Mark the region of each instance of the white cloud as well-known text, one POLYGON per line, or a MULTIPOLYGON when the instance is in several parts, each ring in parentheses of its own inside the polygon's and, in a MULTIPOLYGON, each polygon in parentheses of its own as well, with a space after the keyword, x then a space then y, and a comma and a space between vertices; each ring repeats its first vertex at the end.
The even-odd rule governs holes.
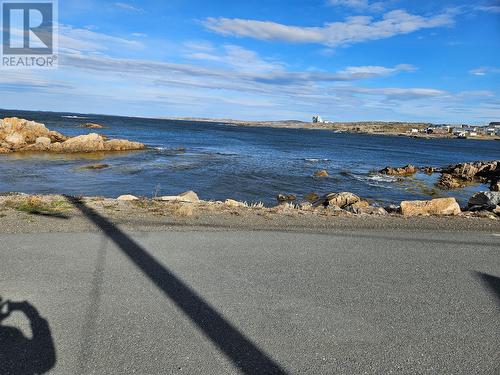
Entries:
POLYGON ((338 6, 347 7, 359 11, 363 11, 380 12, 386 9, 388 5, 388 1, 380 1, 372 2, 368 0, 328 0, 328 4, 332 6, 338 6))
POLYGON ((227 66, 234 70, 241 72, 269 72, 283 69, 283 64, 278 62, 266 59, 262 59, 255 51, 249 50, 237 45, 224 45, 219 49, 215 48, 209 43, 204 43, 199 42, 195 43, 188 43, 184 45, 189 49, 185 56, 190 59, 195 60, 201 60, 205 62, 215 62, 219 64, 227 66))
POLYGON ((144 47, 143 44, 135 40, 131 40, 93 31, 88 29, 80 29, 65 25, 59 25, 59 48, 62 53, 92 53, 115 50, 132 49, 136 50, 144 47))
POLYGON ((376 88, 354 87, 343 87, 341 88, 336 88, 333 90, 373 96, 381 96, 387 99, 396 99, 402 101, 438 97, 451 97, 452 94, 444 90, 429 88, 376 88))
POLYGON ((469 71, 470 74, 478 76, 485 76, 488 74, 496 74, 500 73, 500 68, 494 67, 481 67, 469 71))
POLYGON ((475 5, 474 10, 486 12, 493 13, 500 13, 500 5, 493 5, 489 6, 476 6, 475 5))
POLYGON ((119 8, 123 10, 140 13, 144 13, 144 9, 137 7, 134 6, 130 4, 121 2, 115 2, 114 5, 119 8))
POLYGON ((357 16, 349 17, 343 22, 328 23, 321 27, 307 27, 291 26, 268 21, 261 21, 244 19, 216 18, 208 18, 203 22, 206 28, 222 35, 255 38, 253 39, 282 41, 294 43, 309 43, 322 44, 330 47, 361 42, 388 38, 396 35, 414 32, 418 30, 452 25, 454 21, 454 12, 450 10, 438 15, 427 17, 410 14, 403 10, 395 10, 384 14, 381 19, 375 20, 368 16, 357 16))

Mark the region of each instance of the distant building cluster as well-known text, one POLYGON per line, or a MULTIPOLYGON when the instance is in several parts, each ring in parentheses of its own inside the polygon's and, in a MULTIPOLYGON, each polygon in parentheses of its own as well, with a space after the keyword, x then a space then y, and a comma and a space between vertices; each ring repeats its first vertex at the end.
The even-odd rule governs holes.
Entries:
POLYGON ((411 130, 412 133, 424 132, 428 134, 451 134, 457 137, 462 138, 485 135, 494 136, 500 136, 500 122, 492 122, 487 126, 473 126, 464 124, 455 126, 445 125, 438 125, 426 128, 422 130, 416 129, 411 130))

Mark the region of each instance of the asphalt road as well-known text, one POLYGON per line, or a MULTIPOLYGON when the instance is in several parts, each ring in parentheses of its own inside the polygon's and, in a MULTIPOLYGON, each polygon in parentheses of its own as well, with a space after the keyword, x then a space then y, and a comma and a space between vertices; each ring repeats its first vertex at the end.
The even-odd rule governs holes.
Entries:
POLYGON ((494 374, 499 372, 500 322, 499 317, 500 237, 484 233, 408 232, 390 233, 365 231, 318 234, 240 231, 170 231, 150 233, 124 233, 112 227, 100 233, 76 233, 0 235, 0 295, 17 303, 11 305, 13 312, 0 323, 0 374, 46 372, 57 374, 258 374, 273 373, 312 374, 494 374))

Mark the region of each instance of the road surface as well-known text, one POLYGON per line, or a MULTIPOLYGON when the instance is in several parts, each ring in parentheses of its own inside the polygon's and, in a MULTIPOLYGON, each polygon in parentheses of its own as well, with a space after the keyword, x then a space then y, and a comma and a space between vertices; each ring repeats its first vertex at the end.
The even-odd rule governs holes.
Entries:
POLYGON ((21 310, 15 310, 0 323, 0 372, 26 373, 46 370, 52 374, 262 374, 268 373, 309 374, 496 374, 499 368, 500 326, 499 318, 500 236, 490 233, 347 231, 327 234, 250 231, 174 230, 159 232, 128 233, 109 226, 101 232, 0 235, 0 296, 18 303, 25 301, 36 313, 28 319, 21 310), (27 355, 22 342, 10 342, 12 329, 22 331, 31 351, 27 355), (13 363, 20 358, 25 367, 22 371, 13 363))

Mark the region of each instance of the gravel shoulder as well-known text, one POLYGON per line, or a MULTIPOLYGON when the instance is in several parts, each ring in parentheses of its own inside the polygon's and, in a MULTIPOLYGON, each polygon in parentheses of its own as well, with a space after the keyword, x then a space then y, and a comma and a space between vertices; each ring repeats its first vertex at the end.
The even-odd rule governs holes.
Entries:
MULTIPOLYGON (((500 220, 493 215, 488 218, 466 216, 442 217, 433 216, 421 217, 404 217, 400 215, 377 216, 373 215, 357 215, 325 209, 310 211, 295 209, 286 206, 269 208, 261 207, 232 207, 216 202, 183 203, 146 201, 118 201, 114 199, 94 198, 82 198, 81 203, 110 223, 126 230, 150 232, 156 231, 181 230, 193 231, 200 230, 230 230, 271 231, 317 233, 328 233, 340 230, 344 231, 371 230, 381 232, 414 231, 473 232, 500 233, 500 220)), ((4 195, 0 200, 0 234, 13 233, 88 232, 99 231, 96 225, 75 206, 61 196, 44 196, 55 202, 53 210, 39 212, 18 205, 14 206, 10 203, 12 198, 4 195)))

